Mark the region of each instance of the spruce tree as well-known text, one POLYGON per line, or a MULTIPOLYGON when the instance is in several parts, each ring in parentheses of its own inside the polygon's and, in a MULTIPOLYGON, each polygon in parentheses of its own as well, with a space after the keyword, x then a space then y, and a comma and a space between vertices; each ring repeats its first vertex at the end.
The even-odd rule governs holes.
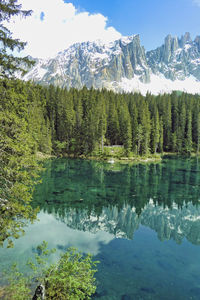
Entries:
POLYGON ((138 113, 137 108, 135 102, 136 101, 131 101, 129 105, 129 108, 131 120, 132 137, 132 148, 135 154, 136 153, 137 155, 137 139, 138 123, 138 113))
MULTIPOLYGON (((27 97, 27 91, 23 82, 15 80, 16 81, 5 79, 7 80, 0 80, 0 165, 0 220, 0 245, 2 245, 5 240, 11 236, 18 237, 25 223, 25 219, 31 219, 35 217, 34 212, 29 204, 31 199, 31 188, 34 183, 32 179, 36 176, 37 165, 34 154, 36 143, 33 136, 29 122, 29 105, 27 97)), ((11 240, 9 245, 13 242, 11 240)))
POLYGON ((76 90, 72 90, 71 92, 73 95, 73 100, 75 112, 75 117, 74 136, 74 144, 73 146, 75 155, 80 154, 81 154, 82 142, 82 134, 83 130, 82 126, 83 122, 83 111, 82 102, 80 96, 78 95, 76 90))
POLYGON ((127 107, 125 103, 123 104, 125 105, 121 106, 119 113, 119 118, 120 136, 120 140, 123 145, 127 155, 130 152, 132 144, 132 137, 131 122, 130 115, 127 107))
POLYGON ((200 112, 198 113, 197 122, 197 156, 199 154, 200 140, 200 112))
POLYGON ((165 150, 169 151, 170 149, 171 151, 172 133, 171 135, 172 129, 172 121, 171 104, 171 97, 168 95, 164 95, 161 99, 160 97, 160 102, 163 102, 164 107, 163 112, 163 136, 164 142, 163 140, 165 150))
POLYGON ((192 116, 191 111, 189 111, 187 121, 186 139, 185 142, 185 149, 186 153, 191 154, 192 150, 192 116))
POLYGON ((136 140, 137 144, 136 149, 137 147, 137 154, 140 155, 141 153, 141 145, 143 141, 144 137, 143 132, 143 126, 140 124, 139 123, 137 130, 136 140))
POLYGON ((117 145, 119 142, 119 122, 118 111, 117 111, 115 102, 113 98, 113 97, 108 100, 110 100, 109 104, 109 108, 107 126, 107 132, 106 137, 109 141, 111 145, 117 145))
POLYGON ((26 17, 30 15, 31 11, 22 10, 21 5, 17 4, 17 0, 0 0, 0 78, 13 76, 17 72, 23 74, 25 73, 24 66, 29 66, 34 63, 27 57, 22 58, 14 56, 11 52, 16 49, 19 51, 23 50, 26 44, 26 43, 21 41, 17 39, 12 38, 12 34, 5 24, 10 21, 13 16, 17 16, 26 17))
POLYGON ((152 123, 152 152, 155 153, 157 152, 158 145, 160 138, 160 127, 159 116, 157 108, 155 107, 152 123))
POLYGON ((148 155, 147 154, 149 153, 150 143, 151 124, 150 119, 150 113, 148 107, 146 103, 145 102, 143 108, 142 106, 141 115, 141 123, 143 130, 143 138, 141 146, 142 146, 142 154, 148 155))
POLYGON ((161 116, 160 123, 160 137, 158 149, 160 153, 163 153, 163 144, 164 140, 163 133, 163 121, 161 116))
POLYGON ((103 153, 104 147, 104 140, 107 127, 106 113, 105 100, 102 94, 98 96, 97 110, 98 112, 98 137, 100 140, 101 150, 103 153))

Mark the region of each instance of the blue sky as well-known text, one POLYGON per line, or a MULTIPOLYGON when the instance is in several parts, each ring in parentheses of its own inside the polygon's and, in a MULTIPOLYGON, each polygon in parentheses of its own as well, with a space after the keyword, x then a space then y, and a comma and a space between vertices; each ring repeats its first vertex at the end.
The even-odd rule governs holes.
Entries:
POLYGON ((127 35, 140 34, 141 44, 148 50, 154 49, 162 44, 167 34, 180 37, 186 32, 190 32, 193 39, 200 34, 200 0, 73 0, 69 1, 63 0, 18 0, 24 9, 33 9, 33 15, 24 19, 15 18, 14 21, 7 24, 14 37, 18 38, 28 43, 24 54, 28 54, 34 57, 40 57, 44 58, 53 56, 60 51, 62 51, 74 43, 99 39, 106 41, 116 40, 122 35, 127 35))

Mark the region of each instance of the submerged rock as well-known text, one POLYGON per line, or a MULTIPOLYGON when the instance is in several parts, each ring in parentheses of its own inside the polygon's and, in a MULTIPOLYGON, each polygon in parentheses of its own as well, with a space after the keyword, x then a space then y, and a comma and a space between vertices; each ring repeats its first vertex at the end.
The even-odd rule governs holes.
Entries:
POLYGON ((143 293, 144 292, 151 294, 154 294, 155 292, 155 290, 151 288, 147 287, 143 287, 140 289, 143 293))
POLYGON ((132 300, 132 298, 128 295, 122 295, 121 300, 132 300))
POLYGON ((193 295, 198 296, 200 297, 200 287, 193 287, 195 288, 191 288, 190 291, 193 295))
POLYGON ((103 291, 97 292, 99 291, 95 292, 94 296, 96 297, 94 298, 100 298, 107 295, 109 293, 105 290, 101 290, 103 291))

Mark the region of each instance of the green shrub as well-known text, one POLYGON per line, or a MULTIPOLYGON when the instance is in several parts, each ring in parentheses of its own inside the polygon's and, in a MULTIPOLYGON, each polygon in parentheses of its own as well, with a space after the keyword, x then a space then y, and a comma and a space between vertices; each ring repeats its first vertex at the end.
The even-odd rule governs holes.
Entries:
POLYGON ((90 299, 90 296, 95 293, 96 288, 95 285, 94 272, 95 274, 96 270, 92 268, 97 264, 92 261, 90 254, 83 258, 81 254, 74 249, 69 249, 66 253, 61 256, 59 263, 54 265, 49 268, 46 274, 46 281, 45 285, 46 287, 46 295, 47 299, 52 299, 68 300, 90 299))
POLYGON ((6 290, 5 300, 31 300, 34 293, 33 289, 39 284, 42 284, 45 288, 45 300, 73 300, 90 299, 92 294, 94 294, 96 289, 94 275, 96 271, 95 267, 97 263, 93 261, 91 255, 82 256, 75 248, 69 248, 66 253, 63 254, 58 262, 49 266, 47 264, 48 256, 55 250, 47 250, 47 243, 44 242, 36 248, 37 252, 34 262, 32 261, 26 262, 32 271, 30 276, 20 273, 16 264, 13 265, 11 271, 6 277, 9 283, 5 290, 6 290))

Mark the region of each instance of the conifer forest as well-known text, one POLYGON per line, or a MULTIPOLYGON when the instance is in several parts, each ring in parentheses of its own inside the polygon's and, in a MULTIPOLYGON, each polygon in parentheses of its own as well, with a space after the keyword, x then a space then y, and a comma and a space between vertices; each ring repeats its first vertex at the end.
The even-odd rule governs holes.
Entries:
MULTIPOLYGON (((52 86, 42 86, 18 80, 1 80, 0 84, 1 108, 1 135, 12 138, 15 134, 15 140, 26 145, 23 151, 29 151, 33 154, 37 151, 50 154, 62 154, 77 156, 83 155, 88 156, 95 150, 103 151, 103 145, 122 145, 127 155, 131 152, 136 155, 145 155, 152 153, 172 152, 182 154, 190 154, 194 152, 199 152, 200 134, 200 96, 174 92, 170 94, 156 96, 149 94, 145 96, 138 94, 116 94, 112 91, 88 89, 84 88, 80 90, 72 89, 68 90, 52 86)), ((6 147, 4 140, 4 148, 6 147)))

